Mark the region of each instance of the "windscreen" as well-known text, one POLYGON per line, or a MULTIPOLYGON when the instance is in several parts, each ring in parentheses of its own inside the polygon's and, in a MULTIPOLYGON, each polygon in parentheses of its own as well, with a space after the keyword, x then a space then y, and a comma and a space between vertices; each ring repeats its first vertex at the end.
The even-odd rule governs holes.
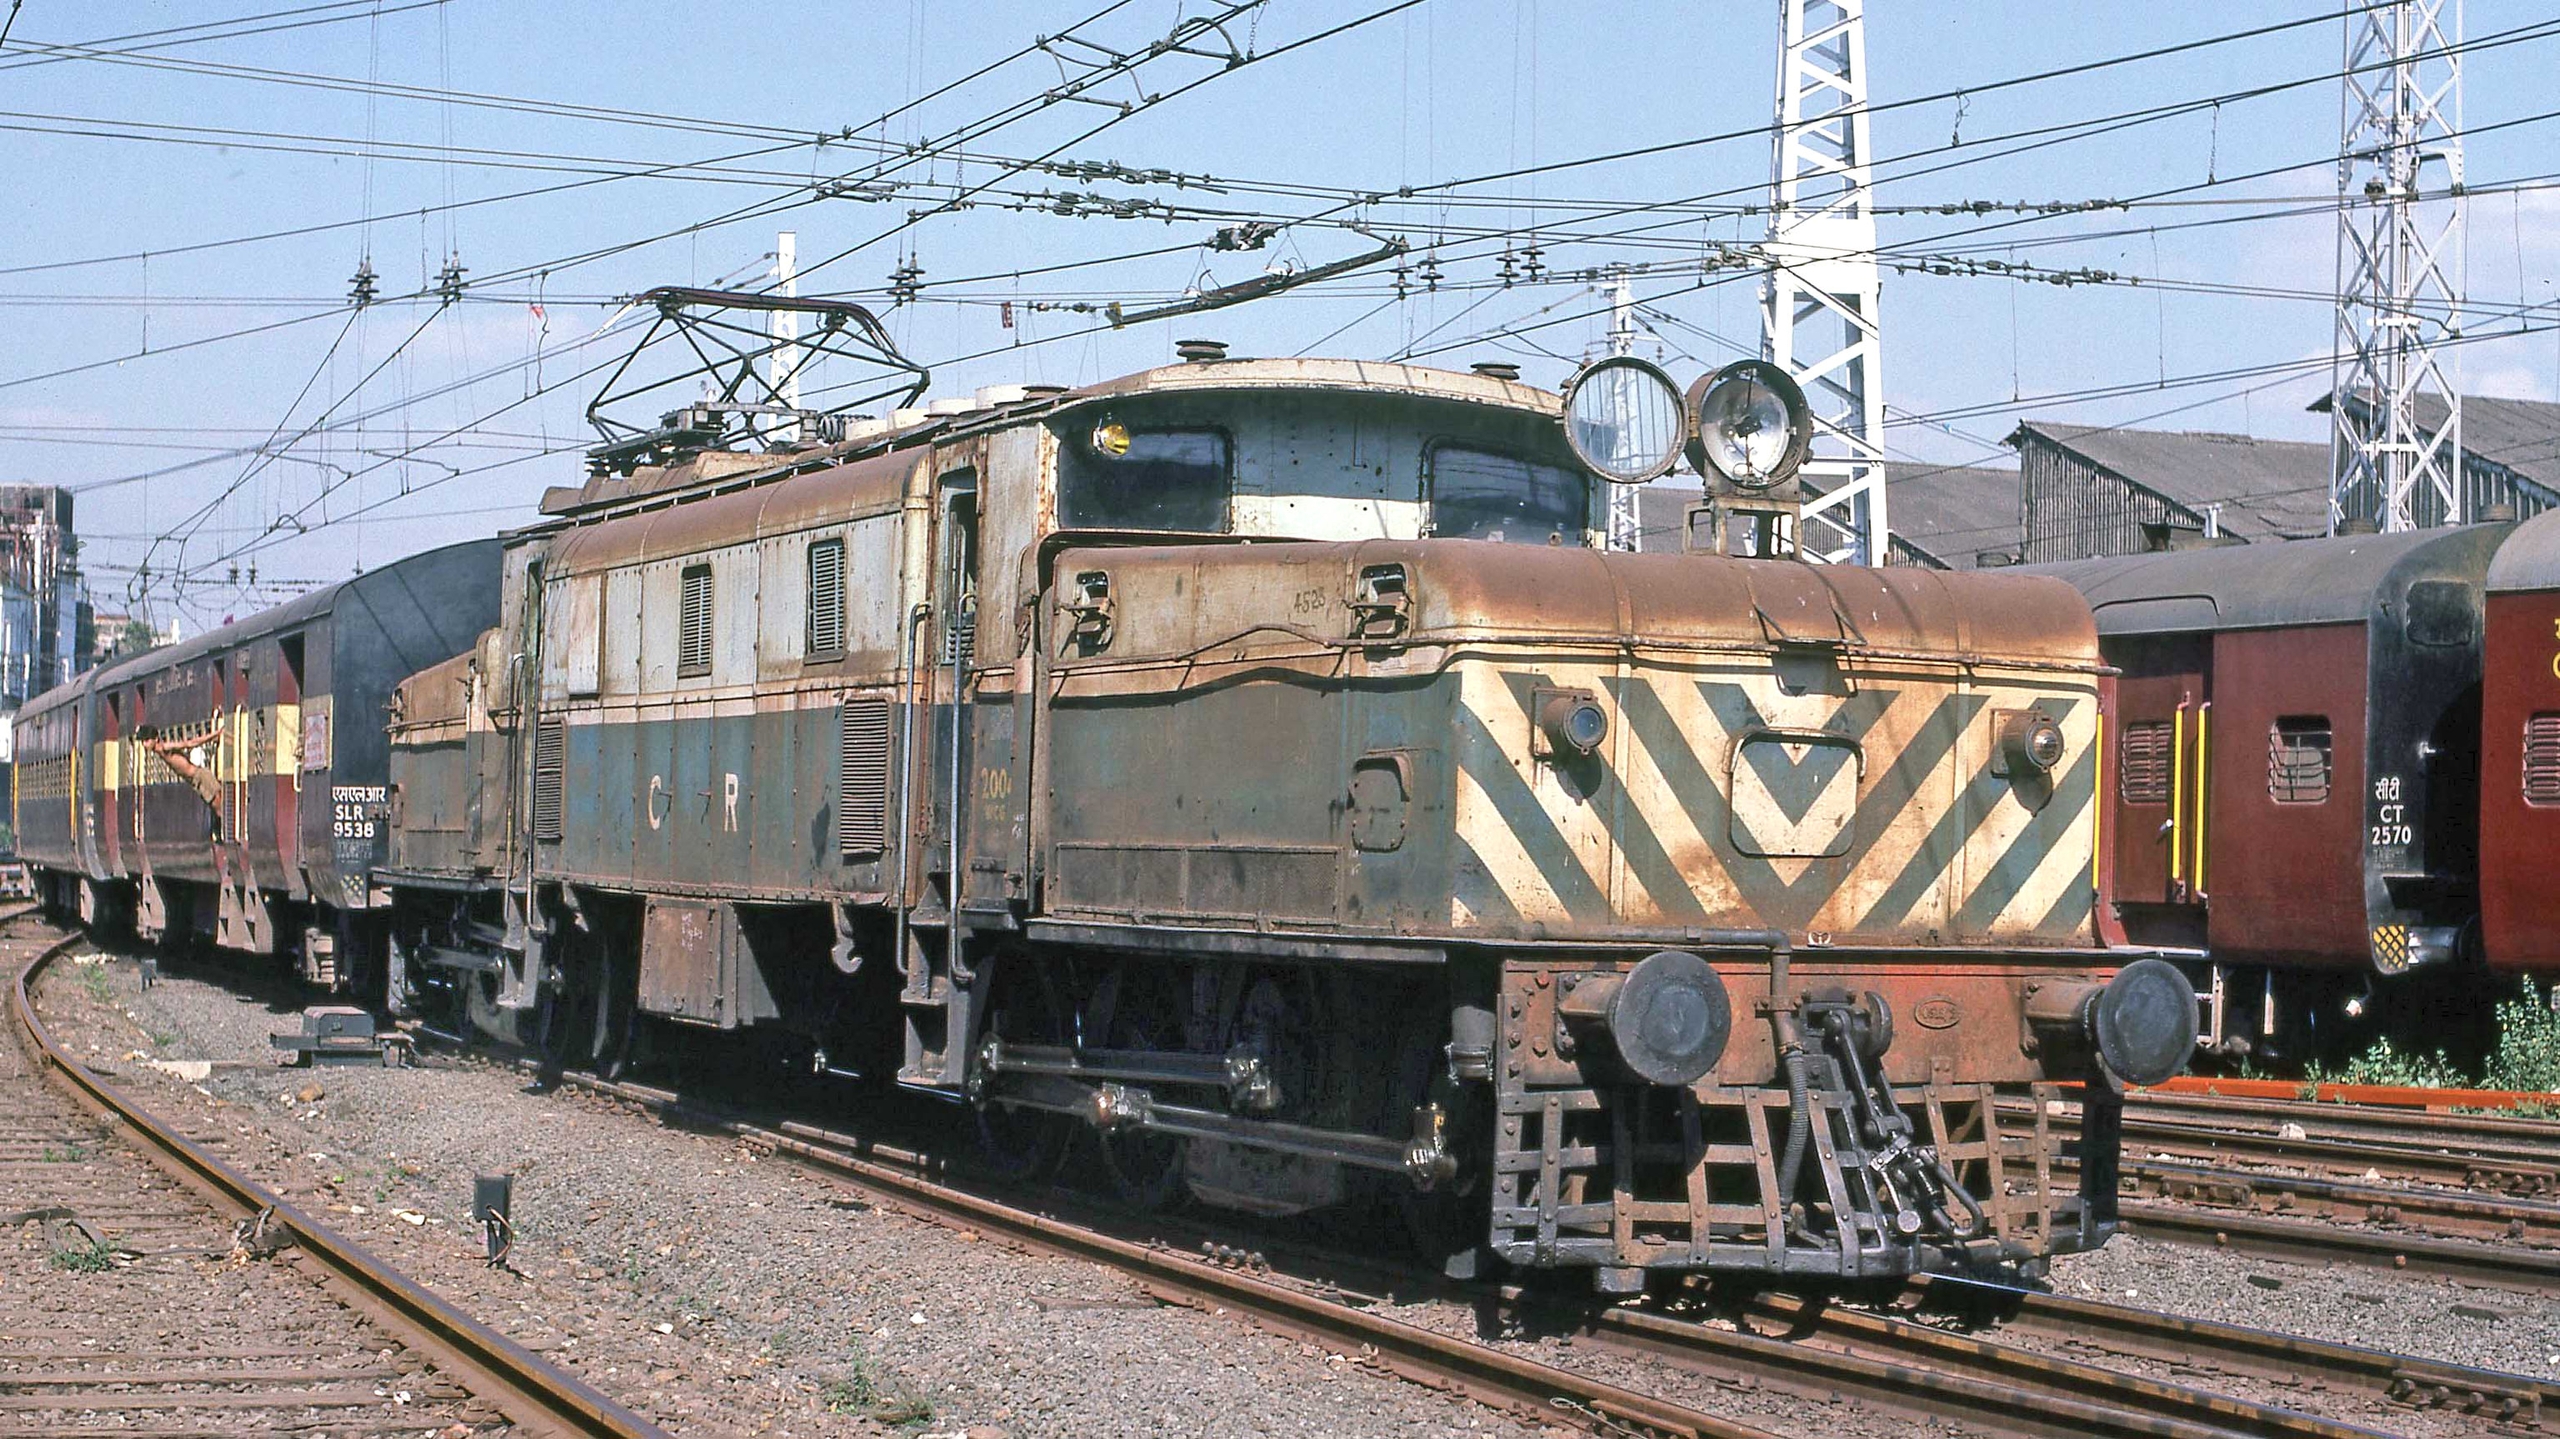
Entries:
POLYGON ((1582 545, 1584 541, 1589 505, 1588 479, 1576 471, 1493 452, 1443 444, 1430 451, 1430 531, 1435 537, 1479 539, 1520 543, 1582 545))
POLYGON ((1233 470, 1230 441, 1223 432, 1207 429, 1138 429, 1105 419, 1087 436, 1080 436, 1062 446, 1059 491, 1061 528, 1219 533, 1227 529, 1233 470))

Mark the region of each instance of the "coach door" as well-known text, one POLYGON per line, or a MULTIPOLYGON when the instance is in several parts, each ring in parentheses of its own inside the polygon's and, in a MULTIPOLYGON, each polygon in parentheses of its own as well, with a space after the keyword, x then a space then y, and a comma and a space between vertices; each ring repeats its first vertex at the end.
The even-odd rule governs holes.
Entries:
POLYGON ((302 759, 301 697, 304 674, 305 636, 298 632, 280 637, 274 703, 269 732, 259 757, 261 771, 272 769, 274 797, 274 844, 282 882, 297 894, 304 889, 300 862, 302 759))
POLYGON ((2210 635, 2191 633, 2125 637, 2109 644, 2110 657, 2120 666, 2105 802, 2113 857, 2113 896, 2129 942, 2190 947, 2203 943, 2205 906, 2210 894, 2207 786, 2202 780, 2212 744, 2210 635))
POLYGON ((110 875, 123 874, 123 812, 126 807, 125 788, 132 782, 125 765, 126 753, 121 697, 108 693, 100 707, 101 733, 98 747, 97 816, 100 855, 103 870, 110 875))

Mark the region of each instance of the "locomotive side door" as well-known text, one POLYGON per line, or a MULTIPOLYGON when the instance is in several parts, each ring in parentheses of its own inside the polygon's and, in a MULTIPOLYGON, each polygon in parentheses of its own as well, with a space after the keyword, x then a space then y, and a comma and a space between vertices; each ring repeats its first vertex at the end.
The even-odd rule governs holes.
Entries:
POLYGON ((2112 837, 2114 901, 2128 940, 2137 944, 2202 945, 2208 884, 2198 865, 2206 853, 2207 793, 2201 762, 2211 740, 2211 634, 2191 632, 2117 637, 2107 645, 2109 659, 2120 668, 2103 806, 2112 837))
POLYGON ((967 873, 967 840, 978 691, 984 682, 978 663, 980 498, 974 470, 948 472, 937 481, 932 682, 934 737, 928 749, 937 758, 932 770, 934 791, 926 806, 938 819, 932 827, 937 847, 921 866, 927 876, 941 875, 939 885, 928 885, 928 898, 938 897, 946 910, 956 910, 962 898, 961 884, 967 873))

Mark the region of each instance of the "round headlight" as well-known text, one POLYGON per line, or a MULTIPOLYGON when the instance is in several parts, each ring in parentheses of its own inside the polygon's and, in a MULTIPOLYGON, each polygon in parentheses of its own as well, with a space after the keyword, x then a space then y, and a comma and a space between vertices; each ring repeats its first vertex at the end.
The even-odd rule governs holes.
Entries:
POLYGON ((1131 435, 1126 425, 1116 420, 1104 420, 1096 425, 1091 436, 1091 446, 1097 453, 1117 458, 1125 456, 1131 448, 1131 435))
POLYGON ((2012 716, 2003 728, 2000 742, 2013 770, 2025 769, 2048 774, 2058 767, 2065 755, 2067 746, 2061 725, 2050 716, 2038 711, 2028 711, 2012 716))
POLYGON ((1695 381, 1686 399, 1694 415, 1698 448, 1693 455, 1702 470, 1741 490, 1754 493, 1769 490, 1792 478, 1805 460, 1812 436, 1812 416, 1803 391, 1784 370, 1767 361, 1744 359, 1695 381))
POLYGON ((1597 752, 1608 734, 1608 715, 1594 699, 1578 695, 1559 695, 1547 700, 1539 719, 1552 749, 1561 754, 1567 752, 1588 756, 1597 752))
POLYGON ((2064 738, 2060 725, 2047 717, 2040 716, 2028 728, 2021 748, 2028 761, 2039 769, 2050 771, 2060 763, 2064 749, 2064 738))
POLYGON ((1568 444, 1590 469, 1613 483, 1641 483, 1667 472, 1677 461, 1688 438, 1689 421, 1680 389, 1664 371, 1648 362, 1628 356, 1612 356, 1583 369, 1567 386, 1562 405, 1568 444))

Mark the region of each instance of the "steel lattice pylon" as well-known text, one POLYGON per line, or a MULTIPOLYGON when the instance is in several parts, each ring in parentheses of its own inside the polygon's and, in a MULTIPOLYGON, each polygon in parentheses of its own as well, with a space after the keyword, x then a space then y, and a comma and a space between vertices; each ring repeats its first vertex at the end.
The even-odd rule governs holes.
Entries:
POLYGON ((2351 3, 2345 21, 2336 322, 2332 373, 2333 451, 2330 527, 2367 519, 2388 531, 2463 521, 2460 398, 2444 364, 2461 326, 2463 221, 2459 54, 2460 0, 2403 0, 2360 10, 2351 3), (2442 406, 2443 420, 2430 431, 2418 411, 2419 396, 2433 394, 2442 406), (2429 193, 2422 173, 2431 162, 2444 168, 2443 187, 2429 193))
POLYGON ((1808 559, 1881 564, 1888 551, 1888 513, 1884 463, 1875 225, 1871 209, 1869 128, 1862 0, 1782 0, 1768 278, 1763 289, 1763 344, 1768 358, 1797 378, 1813 407, 1816 425, 1813 453, 1802 472, 1810 487, 1797 547, 1808 559))

